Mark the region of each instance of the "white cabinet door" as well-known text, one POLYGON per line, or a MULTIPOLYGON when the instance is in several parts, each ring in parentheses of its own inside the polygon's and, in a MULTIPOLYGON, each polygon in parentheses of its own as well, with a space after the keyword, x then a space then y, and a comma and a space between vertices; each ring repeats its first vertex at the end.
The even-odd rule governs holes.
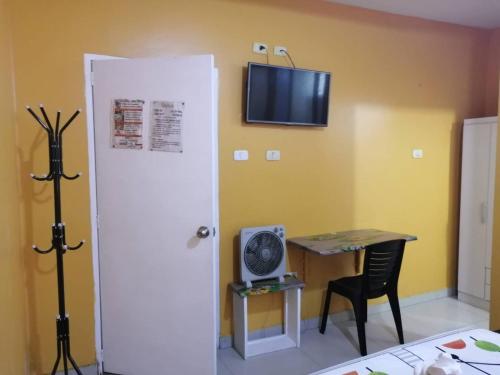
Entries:
POLYGON ((496 119, 489 119, 467 120, 464 126, 463 137, 461 186, 459 248, 458 291, 483 299, 485 298, 485 269, 489 262, 488 257, 491 257, 491 250, 493 198, 495 165, 496 119))
POLYGON ((139 375, 175 374, 216 374, 216 305, 215 244, 213 233, 215 222, 216 171, 215 74, 212 55, 174 58, 93 61, 94 87, 94 110, 99 251, 104 371, 116 374, 139 375), (151 117, 152 101, 184 102, 182 133, 182 152, 150 151, 151 117), (112 103, 114 99, 144 99, 143 149, 120 149, 111 147, 112 103), (207 238, 199 238, 196 233, 201 226, 207 227, 210 233, 207 238))

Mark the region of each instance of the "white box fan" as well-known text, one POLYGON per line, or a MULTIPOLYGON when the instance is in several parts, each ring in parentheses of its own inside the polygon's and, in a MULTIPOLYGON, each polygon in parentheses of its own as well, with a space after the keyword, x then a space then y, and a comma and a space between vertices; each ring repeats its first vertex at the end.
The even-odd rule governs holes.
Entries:
POLYGON ((245 283, 247 287, 251 287, 253 281, 274 278, 278 278, 282 283, 286 270, 286 248, 285 229, 283 225, 272 225, 274 226, 244 228, 240 230, 240 251, 241 281, 245 283))

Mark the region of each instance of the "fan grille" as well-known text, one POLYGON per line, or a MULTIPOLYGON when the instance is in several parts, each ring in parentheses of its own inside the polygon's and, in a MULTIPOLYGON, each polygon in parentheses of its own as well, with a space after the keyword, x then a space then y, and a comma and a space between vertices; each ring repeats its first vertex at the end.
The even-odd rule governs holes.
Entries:
POLYGON ((244 261, 249 271, 258 276, 264 276, 273 272, 280 264, 284 255, 284 247, 279 237, 275 234, 271 232, 260 232, 253 235, 248 242, 244 250, 244 261))

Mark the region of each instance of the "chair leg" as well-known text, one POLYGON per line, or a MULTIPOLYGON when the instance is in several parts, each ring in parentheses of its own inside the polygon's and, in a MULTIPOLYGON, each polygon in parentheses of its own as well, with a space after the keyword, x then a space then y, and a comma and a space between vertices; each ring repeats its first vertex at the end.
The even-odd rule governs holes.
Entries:
POLYGON ((400 310, 399 302, 398 297, 397 290, 393 291, 391 291, 387 293, 389 300, 394 319, 397 331, 400 344, 404 344, 404 340, 400 310))
POLYGON ((326 292, 325 302, 324 305, 322 319, 319 331, 320 331, 321 334, 324 334, 326 327, 329 310, 331 298, 332 291, 329 286, 326 292))
POLYGON ((366 324, 367 320, 367 299, 364 299, 363 302, 363 307, 364 321, 366 324))
POLYGON ((362 356, 366 356, 367 354, 366 342, 365 329, 365 322, 364 305, 367 301, 360 300, 358 301, 350 301, 352 302, 355 315, 358 334, 358 337, 360 352, 362 356))

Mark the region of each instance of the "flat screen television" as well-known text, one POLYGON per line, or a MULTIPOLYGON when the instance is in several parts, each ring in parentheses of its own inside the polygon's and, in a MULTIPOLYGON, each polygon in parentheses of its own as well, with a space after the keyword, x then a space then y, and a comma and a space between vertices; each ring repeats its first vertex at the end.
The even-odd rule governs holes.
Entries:
POLYGON ((255 63, 248 63, 246 123, 263 123, 327 127, 328 122, 329 96, 331 75, 327 72, 316 71, 255 63))

